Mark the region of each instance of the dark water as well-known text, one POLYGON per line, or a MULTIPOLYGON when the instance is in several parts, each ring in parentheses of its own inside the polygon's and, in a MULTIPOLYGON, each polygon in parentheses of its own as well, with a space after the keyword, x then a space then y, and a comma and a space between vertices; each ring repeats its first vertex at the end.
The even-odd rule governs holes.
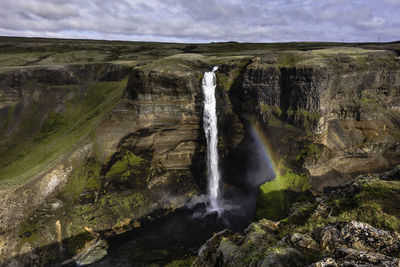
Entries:
POLYGON ((162 218, 157 220, 142 223, 141 227, 124 234, 108 239, 110 247, 107 256, 100 261, 90 266, 147 266, 153 264, 157 264, 162 266, 176 259, 181 259, 196 255, 199 248, 215 233, 227 228, 237 231, 242 231, 248 225, 252 218, 249 218, 249 213, 234 209, 226 211, 218 215, 216 212, 207 214, 206 209, 204 204, 198 204, 193 209, 185 208, 178 209, 162 218))
POLYGON ((201 203, 192 208, 181 208, 170 214, 154 221, 142 222, 140 228, 107 240, 110 246, 107 257, 92 266, 148 266, 152 264, 164 265, 174 260, 196 255, 199 248, 215 233, 227 228, 240 233, 255 219, 256 201, 260 185, 268 180, 272 180, 275 176, 268 158, 257 137, 252 131, 245 131, 248 133, 241 144, 230 157, 226 157, 223 167, 226 180, 222 187, 224 202, 223 206, 225 211, 219 214, 215 213, 206 214, 206 204, 201 203))

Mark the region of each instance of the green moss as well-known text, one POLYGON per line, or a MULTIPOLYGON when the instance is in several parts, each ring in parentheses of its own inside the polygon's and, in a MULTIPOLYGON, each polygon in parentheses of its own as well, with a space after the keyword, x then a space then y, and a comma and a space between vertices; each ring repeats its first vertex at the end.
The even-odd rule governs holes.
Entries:
POLYGON ((47 119, 41 128, 40 131, 39 135, 36 137, 36 141, 39 142, 50 135, 52 133, 62 126, 63 122, 63 118, 62 114, 56 113, 51 111, 47 119))
POLYGON ((361 97, 360 102, 365 104, 368 103, 372 102, 374 100, 367 98, 362 98, 361 97))
POLYGON ((40 235, 38 226, 36 222, 31 221, 28 219, 20 224, 18 233, 21 238, 18 241, 17 248, 18 250, 26 243, 30 243, 34 247, 40 244, 40 235))
POLYGON ((308 176, 304 174, 299 174, 284 166, 282 159, 278 166, 279 171, 276 177, 273 181, 267 182, 260 187, 260 194, 257 200, 257 216, 259 219, 264 218, 276 220, 286 217, 290 206, 299 198, 303 197, 302 192, 308 190, 311 186, 308 180, 308 176))
POLYGON ((106 177, 112 179, 118 178, 122 180, 121 181, 125 182, 132 178, 136 178, 139 185, 144 180, 142 175, 146 175, 145 169, 147 170, 148 161, 139 156, 136 155, 130 151, 126 151, 122 158, 113 164, 108 172, 107 171, 106 177))
POLYGON ((169 176, 169 180, 171 183, 175 183, 180 184, 184 182, 187 178, 191 176, 191 175, 190 171, 184 170, 182 171, 178 171, 172 172, 169 176))
POLYGON ((393 231, 398 230, 400 226, 400 222, 398 218, 383 211, 383 207, 380 203, 373 201, 365 203, 358 203, 359 205, 353 209, 344 211, 336 216, 337 221, 350 221, 355 220, 359 221, 366 222, 378 228, 382 229, 388 229, 393 231))
POLYGON ((190 257, 183 259, 175 260, 167 264, 166 267, 189 267, 193 265, 191 264, 195 261, 196 257, 190 257))
POLYGON ((144 193, 140 191, 128 193, 121 195, 109 195, 103 196, 100 202, 104 209, 111 208, 114 212, 114 214, 118 216, 121 215, 125 217, 137 217, 135 216, 131 216, 135 211, 135 209, 141 208, 145 206, 147 202, 147 198, 144 193))
POLYGON ((281 128, 291 132, 292 133, 298 132, 299 129, 297 128, 293 125, 287 122, 283 121, 278 118, 274 116, 270 116, 267 122, 270 127, 281 128))
POLYGON ((100 183, 99 179, 101 167, 101 164, 94 160, 95 159, 91 159, 84 163, 76 162, 73 167, 73 171, 66 185, 63 190, 64 190, 64 195, 69 201, 73 201, 79 199, 80 194, 85 190, 93 189, 98 190, 100 189, 100 183))
MULTIPOLYGON (((76 226, 84 226, 89 227, 96 231, 101 231, 107 229, 124 227, 124 225, 146 214, 146 207, 148 199, 144 193, 140 191, 127 190, 117 193, 102 195, 98 201, 92 205, 80 205, 74 206, 68 216, 72 219, 72 224, 76 226)), ((83 229, 78 228, 73 231, 81 233, 83 229)))
POLYGON ((218 87, 223 88, 224 91, 229 91, 234 81, 234 79, 223 73, 218 73, 216 74, 218 82, 218 87))
POLYGON ((303 162, 308 159, 316 158, 321 152, 319 145, 315 144, 308 144, 303 147, 300 152, 295 158, 296 161, 303 162))
MULTIPOLYGON (((237 58, 233 60, 232 61, 232 57, 228 62, 213 62, 213 64, 218 65, 223 65, 227 66, 228 70, 229 71, 222 71, 220 70, 216 72, 216 76, 218 81, 217 86, 227 92, 230 90, 235 81, 239 76, 243 69, 249 62, 249 60, 245 58, 237 58)), ((227 97, 228 99, 227 100, 229 101, 229 97, 227 97)))
POLYGON ((278 65, 282 67, 293 67, 303 60, 304 60, 304 56, 302 54, 295 52, 285 52, 278 55, 278 65))
POLYGON ((322 227, 329 223, 354 220, 364 222, 381 229, 385 229, 393 231, 400 231, 400 208, 397 203, 400 201, 400 182, 377 180, 371 180, 362 184, 360 192, 353 196, 345 198, 332 198, 327 201, 330 216, 317 214, 312 214, 308 219, 303 222, 298 221, 292 222, 284 221, 290 225, 295 224, 295 230, 291 229, 290 232, 294 231, 301 232, 308 232, 317 227, 322 227))
POLYGON ((76 227, 77 232, 80 233, 85 232, 84 227, 89 227, 92 229, 97 230, 101 229, 101 227, 98 222, 98 216, 96 216, 95 211, 95 206, 91 205, 77 205, 73 206, 69 214, 69 216, 72 220, 72 224, 76 227))
POLYGON ((310 112, 306 110, 300 109, 301 110, 296 110, 288 109, 286 113, 287 113, 288 119, 293 122, 293 123, 296 127, 300 127, 305 130, 306 130, 308 134, 313 131, 315 127, 316 127, 321 116, 322 115, 318 112, 310 112))
POLYGON ((269 117, 271 116, 280 117, 282 113, 282 111, 279 106, 272 106, 265 104, 261 104, 260 108, 263 113, 265 114, 269 117))
POLYGON ((32 138, 27 139, 29 135, 28 132, 33 132, 37 122, 40 121, 41 114, 37 108, 38 103, 34 103, 29 117, 24 118, 26 122, 22 122, 27 132, 20 137, 16 136, 13 144, 9 144, 12 148, 6 149, 9 153, 0 158, 0 183, 9 185, 22 182, 31 177, 38 172, 50 166, 60 155, 69 151, 81 140, 86 137, 93 131, 104 114, 111 110, 120 99, 122 92, 125 87, 127 80, 119 82, 98 82, 89 84, 86 89, 81 91, 72 99, 67 102, 67 106, 65 111, 59 114, 51 113, 47 120, 37 135, 32 138))
POLYGON ((4 132, 7 128, 13 117, 15 111, 16 105, 16 103, 12 103, 8 108, 8 115, 6 120, 4 121, 2 126, 1 127, 1 132, 4 132))

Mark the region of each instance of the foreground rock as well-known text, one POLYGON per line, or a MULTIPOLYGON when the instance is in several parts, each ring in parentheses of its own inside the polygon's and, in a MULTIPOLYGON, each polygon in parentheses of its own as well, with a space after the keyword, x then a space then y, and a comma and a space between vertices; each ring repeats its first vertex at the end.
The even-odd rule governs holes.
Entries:
POLYGON ((313 237, 296 233, 289 235, 278 241, 273 233, 266 229, 272 222, 264 220, 252 224, 251 228, 246 231, 244 235, 232 233, 226 230, 217 234, 212 238, 200 249, 198 258, 192 266, 300 266, 372 266, 399 266, 400 262, 398 257, 400 250, 400 234, 377 229, 367 224, 356 221, 337 223, 315 230, 313 237), (319 258, 323 259, 313 263, 312 261, 319 258))
MULTIPOLYGON (((312 45, 304 51, 272 51, 270 47, 261 45, 253 52, 247 50, 242 57, 240 44, 228 44, 229 51, 237 47, 237 51, 223 55, 216 53, 214 45, 158 44, 115 44, 111 42, 95 48, 98 58, 91 58, 87 45, 63 45, 69 41, 51 45, 51 54, 35 55, 36 59, 9 66, 2 60, 0 78, 0 264, 9 260, 20 265, 44 265, 78 255, 87 244, 96 243, 99 234, 103 239, 141 226, 143 218, 154 220, 183 205, 191 198, 203 192, 206 185, 204 159, 204 140, 201 119, 202 112, 201 75, 214 64, 219 64, 217 95, 220 136, 219 147, 223 168, 231 171, 226 175, 236 187, 257 186, 266 179, 246 180, 247 171, 252 168, 254 149, 262 146, 249 137, 256 131, 259 139, 268 139, 277 157, 280 177, 292 179, 266 197, 266 207, 278 207, 278 216, 283 218, 290 212, 289 221, 303 219, 312 213, 313 227, 328 224, 317 220, 336 216, 334 221, 358 221, 358 213, 371 214, 376 227, 397 230, 398 223, 385 202, 362 205, 363 196, 357 195, 360 188, 381 186, 392 195, 391 183, 359 183, 352 192, 358 206, 347 214, 336 215, 338 208, 324 199, 316 205, 311 198, 290 210, 290 204, 297 199, 297 193, 311 188, 321 191, 330 186, 340 186, 358 174, 380 169, 385 170, 400 162, 399 113, 400 64, 395 53, 384 49, 396 47, 388 44, 375 50, 356 47, 319 49, 312 45), (69 61, 57 61, 58 52, 67 48, 69 52, 61 57, 69 61), (71 64, 75 59, 69 53, 82 56, 78 64, 71 64), (288 192, 292 194, 289 200, 281 195, 288 192)), ((308 263, 318 249, 309 229, 292 235, 283 240, 278 226, 265 220, 261 225, 253 224, 244 235, 218 236, 204 252, 208 264, 299 265, 308 263)), ((11 46, 23 53, 32 43, 14 43, 0 46, 9 56, 11 46)), ((83 255, 80 262, 91 262, 104 254, 105 248, 91 250, 94 256, 87 261, 83 255)), ((47 46, 36 49, 31 48, 38 53, 48 50, 47 46)), ((18 52, 11 57, 25 57, 18 52)), ((338 202, 341 209, 346 203, 338 202)))
POLYGON ((386 255, 395 256, 399 255, 400 251, 400 234, 377 229, 365 223, 353 221, 346 223, 335 223, 319 229, 315 229, 312 234, 313 238, 317 241, 323 251, 332 252, 337 248, 350 248, 368 252, 376 252, 378 251, 386 255))
POLYGON ((316 203, 305 202, 296 204, 288 218, 283 220, 278 223, 264 219, 251 224, 242 234, 226 230, 217 234, 212 238, 199 250, 199 254, 193 266, 302 266, 325 267, 348 266, 383 266, 398 267, 400 263, 400 235, 398 231, 400 218, 397 195, 400 184, 393 175, 388 178, 394 171, 384 174, 359 178, 340 189, 318 198, 316 203), (366 205, 369 209, 367 214, 363 214, 366 205), (354 218, 346 222, 344 218, 354 218), (381 229, 375 226, 383 227, 387 229, 381 229), (356 221, 363 220, 368 222, 356 221))
POLYGON ((106 241, 102 240, 93 240, 93 241, 86 245, 78 254, 73 257, 73 260, 76 264, 81 265, 88 265, 96 262, 100 260, 105 256, 107 255, 107 253, 108 245, 106 241))

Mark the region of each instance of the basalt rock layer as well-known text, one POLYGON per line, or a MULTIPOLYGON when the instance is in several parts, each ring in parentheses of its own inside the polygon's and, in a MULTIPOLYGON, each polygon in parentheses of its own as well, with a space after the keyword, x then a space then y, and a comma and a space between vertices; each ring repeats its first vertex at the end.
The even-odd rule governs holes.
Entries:
MULTIPOLYGON (((303 191, 311 190, 317 192, 342 185, 359 174, 387 170, 400 163, 400 112, 400 62, 396 53, 400 50, 397 44, 367 45, 297 44, 292 46, 264 44, 217 44, 201 45, 109 42, 101 44, 95 41, 33 41, 2 38, 0 71, 0 263, 37 264, 87 262, 86 251, 96 251, 96 260, 105 254, 107 246, 105 239, 139 227, 143 220, 153 220, 183 206, 192 198, 206 192, 205 140, 202 128, 202 107, 201 76, 214 65, 220 65, 217 74, 217 108, 219 133, 219 148, 224 176, 224 194, 229 197, 239 193, 256 198, 260 184, 275 177, 269 173, 258 177, 251 168, 265 168, 257 163, 260 156, 270 159, 279 185, 266 182, 261 188, 257 215, 261 218, 285 217, 294 210, 303 211, 291 203, 305 197, 303 191), (269 151, 255 154, 255 130, 269 151), (275 211, 270 209, 272 203, 277 203, 275 211)), ((280 257, 304 261, 296 247, 285 251, 280 257)), ((341 251, 342 258, 350 257, 354 251, 341 251)), ((246 208, 254 214, 254 203, 246 208)))
POLYGON ((263 127, 270 127, 266 131, 277 154, 281 157, 288 154, 287 147, 299 147, 297 159, 310 174, 310 181, 314 189, 320 191, 327 187, 340 186, 346 180, 353 178, 358 174, 390 169, 399 164, 399 140, 398 136, 400 119, 398 111, 400 103, 400 61, 389 52, 375 51, 354 55, 332 54, 323 58, 319 58, 315 52, 287 54, 285 60, 293 63, 282 65, 278 64, 284 59, 271 55, 261 56, 253 60, 247 67, 244 74, 242 86, 235 91, 237 102, 242 101, 247 104, 241 106, 240 115, 245 116, 257 116, 263 127), (287 134, 282 135, 279 130, 280 126, 276 119, 288 125, 287 134), (298 136, 290 136, 290 131, 298 136), (300 144, 302 137, 305 144, 300 144), (290 127, 295 126, 299 131, 290 127))
MULTIPOLYGON (((14 131, 10 138, 18 138, 18 130, 38 138, 46 128, 50 128, 50 133, 64 131, 60 138, 65 139, 78 133, 88 124, 92 123, 89 136, 82 136, 76 147, 68 148, 63 151, 55 149, 55 153, 64 153, 63 157, 51 164, 48 170, 25 183, 13 185, 1 192, 2 224, 1 254, 12 256, 1 259, 32 264, 45 264, 78 255, 88 241, 124 232, 140 225, 140 219, 156 212, 155 217, 160 216, 184 204, 199 191, 199 186, 204 186, 205 182, 201 177, 203 172, 203 148, 200 136, 200 101, 195 101, 201 94, 198 82, 199 72, 184 72, 166 73, 136 69, 127 74, 124 67, 123 72, 117 82, 111 82, 112 92, 119 94, 108 107, 98 106, 92 107, 103 116, 82 113, 78 119, 85 122, 81 125, 74 126, 78 129, 69 133, 64 119, 69 113, 68 100, 73 99, 73 95, 66 98, 63 94, 75 94, 74 90, 64 89, 60 92, 53 90, 54 99, 61 99, 57 102, 48 96, 47 99, 52 105, 44 105, 34 129, 18 123, 18 116, 23 117, 35 100, 27 96, 15 105, 18 111, 12 114, 14 124, 8 125, 6 133, 14 131), (56 116, 55 122, 50 126, 48 116, 56 116), (19 110, 19 103, 24 103, 27 108, 19 110), (118 83, 124 86, 117 90, 118 83)), ((39 83, 35 89, 21 85, 20 91, 29 96, 36 94, 46 96, 47 84, 41 87, 39 83)), ((83 102, 90 97, 99 97, 96 92, 91 92, 87 85, 76 78, 77 90, 89 90, 82 94, 83 102)), ((26 72, 27 77, 26 81, 45 79, 39 74, 26 72)), ((38 141, 31 146, 35 149, 43 149, 43 144, 38 141)), ((69 82, 58 80, 59 86, 69 86, 69 82)), ((107 92, 100 92, 109 102, 107 92)), ((75 77, 73 72, 68 72, 71 77, 75 77)), ((7 77, 15 73, 4 73, 7 77)))

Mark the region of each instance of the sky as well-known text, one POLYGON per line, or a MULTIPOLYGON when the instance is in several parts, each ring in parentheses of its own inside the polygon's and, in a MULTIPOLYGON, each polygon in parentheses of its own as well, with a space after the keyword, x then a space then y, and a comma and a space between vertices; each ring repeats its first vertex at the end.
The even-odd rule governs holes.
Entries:
POLYGON ((223 41, 256 42, 317 41, 361 42, 392 41, 400 40, 400 0, 247 0, 108 0, 0 0, 0 36, 17 36, 94 39, 145 41, 184 42, 214 42, 223 41))

